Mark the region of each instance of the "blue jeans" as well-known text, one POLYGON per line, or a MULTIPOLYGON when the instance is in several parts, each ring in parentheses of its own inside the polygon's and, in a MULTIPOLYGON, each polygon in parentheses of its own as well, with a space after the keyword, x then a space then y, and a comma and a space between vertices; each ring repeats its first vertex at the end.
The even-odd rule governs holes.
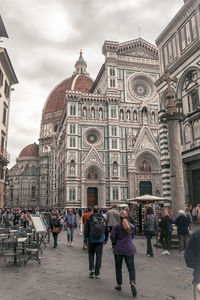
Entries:
POLYGON ((72 242, 73 240, 74 230, 74 226, 67 226, 67 236, 68 242, 72 242))
POLYGON ((153 250, 151 242, 152 237, 154 236, 154 232, 152 231, 146 231, 145 234, 146 232, 147 244, 147 255, 149 255, 153 257, 153 250))
POLYGON ((135 274, 134 259, 134 255, 128 256, 124 255, 114 254, 115 262, 116 280, 118 285, 122 285, 122 268, 123 258, 124 258, 129 274, 130 283, 133 282, 135 283, 135 274))

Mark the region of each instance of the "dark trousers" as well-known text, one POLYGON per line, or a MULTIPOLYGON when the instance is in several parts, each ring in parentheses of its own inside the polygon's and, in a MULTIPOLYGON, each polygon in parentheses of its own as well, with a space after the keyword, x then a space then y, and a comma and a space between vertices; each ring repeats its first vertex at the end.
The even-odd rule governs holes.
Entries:
POLYGON ((152 231, 146 231, 147 245, 147 254, 151 256, 153 256, 153 250, 151 242, 152 237, 154 236, 154 232, 152 231))
POLYGON ((57 246, 57 243, 58 233, 52 232, 53 237, 54 241, 54 246, 57 246))
POLYGON ((103 243, 89 243, 88 246, 88 251, 89 265, 89 269, 90 271, 95 270, 95 276, 98 276, 100 273, 101 264, 102 260, 103 247, 103 243), (94 267, 94 258, 96 252, 96 262, 94 267))
POLYGON ((190 235, 178 235, 179 241, 179 249, 180 251, 184 251, 186 247, 189 236, 190 235))
POLYGON ((169 232, 163 233, 162 234, 163 241, 162 242, 164 250, 166 250, 170 251, 171 249, 171 238, 172 234, 170 230, 169 232))
POLYGON ((115 259, 115 263, 116 279, 118 285, 122 285, 122 270, 123 258, 124 258, 129 274, 130 283, 131 282, 135 282, 135 274, 134 259, 134 255, 128 256, 116 254, 114 254, 115 259))

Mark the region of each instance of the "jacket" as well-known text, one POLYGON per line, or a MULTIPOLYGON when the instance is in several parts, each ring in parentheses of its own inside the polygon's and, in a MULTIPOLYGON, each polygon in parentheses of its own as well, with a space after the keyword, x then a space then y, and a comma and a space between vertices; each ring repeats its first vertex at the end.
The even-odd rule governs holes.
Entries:
POLYGON ((122 227, 118 224, 114 226, 111 232, 110 237, 111 240, 114 245, 113 253, 116 254, 122 255, 129 256, 136 254, 136 249, 132 241, 132 240, 134 236, 135 228, 131 223, 130 226, 130 230, 128 234, 122 230, 122 227))
POLYGON ((53 227, 60 228, 61 231, 61 226, 60 221, 57 217, 56 219, 52 219, 50 222, 50 227, 52 232, 53 228, 53 227))
POLYGON ((65 220, 65 222, 64 222, 67 226, 71 227, 76 226, 76 218, 75 214, 67 214, 65 220))
POLYGON ((108 240, 108 236, 109 232, 108 231, 108 226, 107 228, 106 223, 104 218, 101 214, 95 213, 91 215, 87 218, 87 220, 84 229, 84 242, 87 243, 87 242, 92 243, 103 243, 103 242, 108 240), (93 224, 93 220, 92 220, 94 216, 102 217, 104 219, 105 225, 105 231, 100 238, 96 238, 92 237, 90 233, 91 229, 91 227, 93 224))
POLYGON ((113 226, 119 223, 119 214, 118 210, 114 209, 112 209, 108 211, 107 214, 106 220, 107 224, 107 226, 113 226))
POLYGON ((153 215, 155 214, 149 214, 151 215, 146 215, 146 218, 144 220, 144 227, 146 231, 150 231, 152 232, 156 231, 157 227, 157 220, 155 216, 153 215))
POLYGON ((175 221, 175 223, 177 227, 177 231, 178 235, 188 235, 189 233, 189 229, 188 229, 190 222, 189 223, 189 218, 184 215, 180 215, 180 217, 179 215, 175 221))
POLYGON ((199 229, 195 231, 191 236, 186 247, 184 255, 186 264, 188 267, 193 268, 193 283, 199 284, 200 282, 200 229, 199 229))

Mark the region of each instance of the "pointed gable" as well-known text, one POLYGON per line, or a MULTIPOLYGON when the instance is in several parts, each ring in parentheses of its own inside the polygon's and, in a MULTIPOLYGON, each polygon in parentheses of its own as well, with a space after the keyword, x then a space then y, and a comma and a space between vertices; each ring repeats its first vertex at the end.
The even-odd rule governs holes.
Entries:
POLYGON ((143 126, 140 132, 134 147, 134 151, 135 153, 140 151, 141 150, 146 149, 151 150, 157 153, 160 153, 160 151, 157 143, 154 136, 151 131, 149 127, 145 126, 143 126))

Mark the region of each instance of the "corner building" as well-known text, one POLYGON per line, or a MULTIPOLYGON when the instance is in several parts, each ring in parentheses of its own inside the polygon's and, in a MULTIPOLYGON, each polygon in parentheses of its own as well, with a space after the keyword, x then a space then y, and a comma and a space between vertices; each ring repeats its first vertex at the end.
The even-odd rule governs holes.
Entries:
MULTIPOLYGON (((176 100, 179 111, 185 115, 185 120, 180 123, 180 130, 182 149, 182 158, 184 174, 185 202, 194 206, 200 204, 199 194, 200 196, 200 0, 185 0, 183 6, 159 36, 156 41, 159 51, 160 69, 160 73, 163 74, 165 69, 169 70, 172 77, 177 77, 177 83, 173 82, 172 87, 176 100)), ((160 124, 160 138, 161 162, 163 181, 163 192, 164 196, 171 196, 170 171, 170 158, 168 150, 168 129, 167 124, 160 124)), ((164 83, 157 81, 156 84, 158 88, 160 103, 159 117, 165 113, 166 105, 166 95, 167 87, 166 82, 164 83)))

